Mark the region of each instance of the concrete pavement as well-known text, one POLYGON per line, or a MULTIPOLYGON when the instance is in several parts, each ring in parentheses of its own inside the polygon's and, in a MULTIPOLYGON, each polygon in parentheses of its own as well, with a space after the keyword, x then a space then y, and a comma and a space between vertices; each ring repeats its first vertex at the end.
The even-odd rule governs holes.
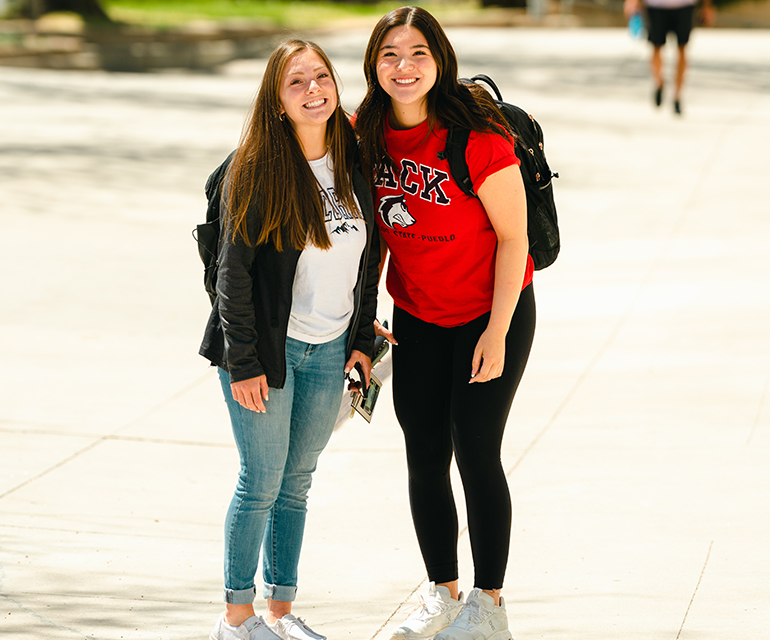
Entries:
MULTIPOLYGON (((652 108, 646 44, 630 40, 623 30, 451 29, 465 75, 484 70, 498 80, 505 97, 533 112, 545 129, 548 158, 561 175, 556 187, 564 243, 557 264, 535 276, 539 326, 530 363, 512 411, 503 450, 516 512, 505 592, 513 638, 680 640, 770 639, 770 506, 770 284, 770 217, 766 200, 770 115, 770 34, 762 31, 696 31, 681 119, 672 114, 669 94, 661 110, 652 108)), ((234 145, 265 61, 231 62, 219 75, 70 73, 0 68, 0 168, 3 294, 0 324, 0 636, 9 640, 136 639, 191 640, 206 638, 221 608, 222 520, 235 482, 237 459, 216 377, 196 351, 209 307, 190 230, 204 215, 203 183, 209 172, 234 145)), ((373 422, 342 420, 320 462, 311 497, 296 612, 331 639, 386 639, 381 628, 403 616, 425 578, 409 515, 402 444, 387 382, 373 422)), ((319 39, 343 76, 345 105, 353 109, 363 94, 361 55, 369 32, 353 30, 319 39)), ((463 590, 472 588, 467 533, 460 540, 463 590)), ((385 293, 380 316, 390 315, 385 293)), ((377 368, 387 379, 388 359, 377 368)))

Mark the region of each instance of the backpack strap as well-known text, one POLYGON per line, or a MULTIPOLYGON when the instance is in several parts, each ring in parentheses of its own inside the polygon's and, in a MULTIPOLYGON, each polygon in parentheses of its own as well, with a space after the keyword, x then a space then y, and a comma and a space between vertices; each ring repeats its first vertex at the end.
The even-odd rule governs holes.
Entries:
POLYGON ((207 179, 205 187, 205 191, 208 202, 206 218, 207 222, 211 222, 219 217, 219 209, 221 194, 221 186, 227 171, 237 150, 233 150, 227 157, 212 173, 207 179))
MULTIPOLYGON (((445 150, 438 154, 439 160, 448 159, 451 176, 463 192, 467 195, 476 197, 470 177, 465 154, 471 129, 454 128, 449 131, 445 150)), ((462 81, 476 83, 480 81, 488 85, 494 92, 498 101, 502 101, 502 95, 494 81, 487 74, 477 74, 468 81, 463 79, 462 81)))
POLYGON ((470 133, 470 129, 458 128, 449 129, 446 146, 443 152, 437 153, 440 160, 447 159, 449 164, 450 172, 453 179, 463 192, 467 195, 472 196, 476 196, 473 188, 465 155, 470 133))
POLYGON ((497 101, 503 102, 502 94, 496 84, 488 75, 484 74, 477 74, 471 78, 471 82, 478 83, 478 81, 484 82, 487 85, 493 90, 496 96, 497 101))

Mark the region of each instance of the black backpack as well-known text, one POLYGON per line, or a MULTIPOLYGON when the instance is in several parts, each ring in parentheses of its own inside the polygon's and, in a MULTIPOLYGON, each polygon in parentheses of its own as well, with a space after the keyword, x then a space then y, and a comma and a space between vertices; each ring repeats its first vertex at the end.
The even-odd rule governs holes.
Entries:
MULTIPOLYGON (((482 81, 496 93, 496 104, 517 135, 515 142, 516 154, 521 163, 521 171, 526 193, 527 205, 527 229, 529 244, 529 253, 533 259, 535 269, 539 270, 549 266, 556 260, 560 249, 560 241, 556 208, 553 196, 552 181, 559 174, 551 172, 544 154, 542 129, 535 119, 520 108, 503 101, 501 93, 492 79, 481 73, 471 78, 470 82, 482 81)), ((453 178, 466 195, 476 196, 473 190, 465 155, 470 130, 454 128, 449 133, 443 157, 447 158, 453 178)))
POLYGON ((216 297, 216 285, 221 232, 220 217, 221 188, 224 177, 235 153, 234 150, 208 178, 205 187, 205 191, 208 202, 206 217, 206 222, 197 225, 192 234, 197 242, 200 257, 204 265, 204 287, 210 298, 212 306, 216 297))

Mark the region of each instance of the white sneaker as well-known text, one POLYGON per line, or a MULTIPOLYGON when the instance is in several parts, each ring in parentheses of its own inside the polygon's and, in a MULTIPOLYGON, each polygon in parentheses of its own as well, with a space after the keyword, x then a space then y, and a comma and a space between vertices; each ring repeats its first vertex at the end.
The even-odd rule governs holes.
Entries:
POLYGON ((508 628, 507 616, 503 597, 500 598, 500 606, 495 606, 493 598, 479 589, 474 589, 469 595, 463 608, 450 627, 435 636, 435 640, 511 640, 512 636, 508 628))
POLYGON ((269 626, 261 616, 252 616, 241 625, 234 627, 226 623, 223 612, 220 616, 213 630, 210 635, 210 640, 281 640, 281 638, 273 632, 269 626))
POLYGON ((291 614, 285 614, 282 618, 278 619, 274 625, 270 625, 275 634, 286 640, 326 640, 326 637, 316 632, 309 627, 303 619, 298 618, 291 614))
POLYGON ((457 600, 451 598, 449 590, 443 586, 437 586, 431 581, 427 596, 419 595, 420 604, 401 625, 392 630, 390 638, 394 640, 430 640, 439 632, 450 626, 463 607, 463 596, 461 592, 457 600))

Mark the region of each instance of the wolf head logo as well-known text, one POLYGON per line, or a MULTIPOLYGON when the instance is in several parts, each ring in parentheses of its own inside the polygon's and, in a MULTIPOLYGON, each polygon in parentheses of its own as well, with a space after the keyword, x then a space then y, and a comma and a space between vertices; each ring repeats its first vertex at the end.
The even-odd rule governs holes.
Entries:
POLYGON ((416 220, 412 217, 407 208, 405 197, 403 193, 399 195, 385 196, 381 198, 378 210, 380 217, 384 224, 393 229, 395 224, 405 228, 415 224, 416 220))

